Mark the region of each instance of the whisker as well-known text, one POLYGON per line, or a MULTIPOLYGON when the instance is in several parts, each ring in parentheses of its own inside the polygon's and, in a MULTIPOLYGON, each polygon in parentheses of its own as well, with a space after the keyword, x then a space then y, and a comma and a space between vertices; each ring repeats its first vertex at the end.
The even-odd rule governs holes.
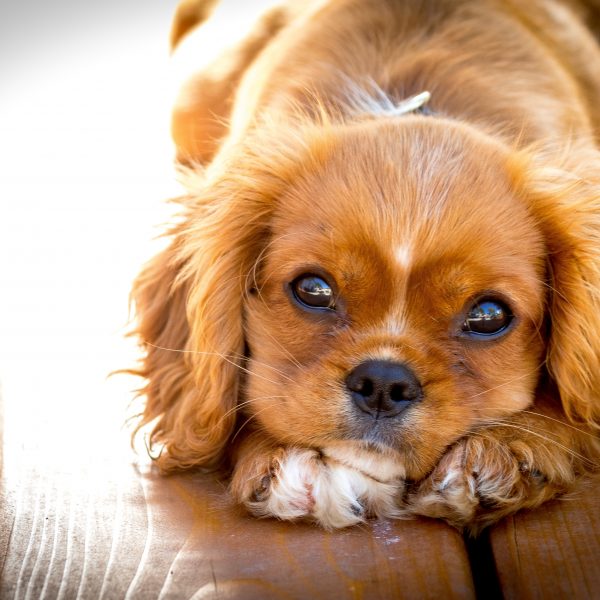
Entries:
POLYGON ((276 395, 272 396, 262 396, 248 399, 242 402, 237 404, 226 412, 222 417, 221 420, 223 420, 233 413, 237 412, 239 410, 245 406, 249 405, 256 402, 264 400, 279 399, 289 399, 289 396, 281 395, 276 395))
MULTIPOLYGON (((235 363, 235 362, 226 356, 216 351, 201 351, 181 349, 176 349, 163 347, 144 340, 144 343, 154 348, 161 350, 180 353, 210 356, 217 356, 240 370, 248 374, 276 385, 280 383, 263 376, 244 367, 235 363)), ((284 378, 293 383, 295 381, 274 367, 265 363, 255 362, 260 365, 269 368, 275 371, 284 378)), ((233 353, 234 358, 244 359, 243 355, 237 355, 233 353)))
MULTIPOLYGON (((293 383, 295 380, 287 375, 286 376, 285 372, 268 363, 261 361, 259 361, 252 357, 248 359, 255 365, 267 368, 273 371, 288 381, 293 383)), ((247 370, 248 373, 261 377, 257 373, 247 370)), ((271 382, 274 383, 279 383, 277 382, 271 382)), ((242 358, 247 358, 246 356, 242 358)))
POLYGON ((277 339, 268 332, 264 332, 286 355, 294 366, 301 370, 303 369, 303 365, 292 355, 290 351, 285 348, 277 339))
POLYGON ((468 397, 469 400, 478 397, 506 386, 510 385, 515 382, 526 378, 537 373, 541 367, 546 363, 543 360, 535 369, 528 372, 518 377, 511 379, 491 388, 489 388, 478 393, 468 397))
POLYGON ((244 427, 251 421, 254 419, 263 412, 269 409, 271 407, 269 406, 266 407, 250 416, 240 427, 236 432, 232 438, 230 442, 230 444, 232 444, 241 432, 244 427))
POLYGON ((588 436, 594 439, 598 439, 598 435, 591 433, 559 419, 540 413, 533 411, 527 410, 523 410, 519 412, 541 417, 560 424, 571 429, 580 433, 588 436))
MULTIPOLYGON (((523 426, 516 422, 510 417, 503 418, 501 417, 495 417, 493 420, 489 421, 482 425, 482 429, 486 429, 492 426, 497 426, 512 425, 513 427, 522 428, 525 430, 523 426)), ((561 437, 560 433, 554 431, 550 431, 540 426, 527 422, 526 425, 534 431, 539 431, 543 433, 557 438, 561 437)), ((517 416, 521 413, 519 412, 511 417, 517 416)))
MULTIPOLYGON (((600 439, 600 436, 573 425, 565 421, 531 410, 523 409, 512 415, 513 417, 522 414, 526 414, 546 419, 573 430, 579 433, 587 436, 595 440, 600 439)), ((553 432, 546 431, 546 433, 553 435, 560 435, 553 432)), ((535 424, 528 422, 527 425, 531 427, 535 427, 535 424)), ((481 413, 485 414, 485 408, 481 413)))
POLYGON ((575 457, 593 467, 598 467, 598 464, 561 443, 525 427, 518 425, 500 421, 490 424, 493 425, 503 427, 508 427, 529 433, 562 449, 570 455, 575 457))

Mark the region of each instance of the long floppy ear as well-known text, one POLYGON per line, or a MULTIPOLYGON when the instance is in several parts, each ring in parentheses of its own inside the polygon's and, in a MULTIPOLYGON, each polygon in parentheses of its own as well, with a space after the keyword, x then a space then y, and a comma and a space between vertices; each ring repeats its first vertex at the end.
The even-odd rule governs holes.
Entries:
POLYGON ((253 201, 252 195, 236 194, 237 188, 227 184, 221 187, 217 184, 208 188, 198 197, 187 202, 185 221, 174 231, 172 244, 149 263, 136 280, 132 293, 138 320, 136 332, 147 352, 138 373, 148 381, 142 392, 146 397, 145 410, 138 428, 153 421, 149 445, 158 444, 163 448, 156 460, 162 471, 170 471, 198 466, 213 468, 219 465, 226 453, 227 444, 235 426, 240 379, 243 374, 245 342, 243 320, 244 299, 248 291, 247 276, 259 254, 267 234, 269 205, 261 200, 253 201))
MULTIPOLYGON (((136 328, 133 334, 137 336, 145 352, 141 367, 131 372, 146 379, 146 385, 139 391, 145 398, 144 411, 134 433, 149 423, 156 420, 150 436, 150 448, 157 442, 170 446, 170 440, 175 441, 184 425, 180 407, 186 402, 190 403, 194 394, 193 381, 186 351, 188 346, 189 330, 186 312, 188 285, 179 281, 178 276, 182 266, 177 256, 178 242, 176 238, 170 245, 147 264, 134 282, 131 296, 136 312, 136 328)), ((165 453, 161 453, 157 460, 164 470, 175 467, 169 454, 168 465, 165 453)))
POLYGON ((558 387, 565 412, 572 420, 600 426, 600 155, 593 151, 572 149, 568 157, 569 167, 558 169, 535 167, 527 173, 525 185, 533 211, 537 216, 544 233, 548 251, 549 291, 548 311, 550 322, 550 335, 547 351, 547 368, 558 387))

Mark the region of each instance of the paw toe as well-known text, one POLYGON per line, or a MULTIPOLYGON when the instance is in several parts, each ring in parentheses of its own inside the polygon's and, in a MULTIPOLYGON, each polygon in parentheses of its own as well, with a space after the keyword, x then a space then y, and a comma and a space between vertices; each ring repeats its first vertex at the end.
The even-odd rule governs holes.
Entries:
POLYGON ((262 477, 253 491, 251 497, 251 502, 262 502, 266 500, 270 491, 272 477, 271 473, 262 477))

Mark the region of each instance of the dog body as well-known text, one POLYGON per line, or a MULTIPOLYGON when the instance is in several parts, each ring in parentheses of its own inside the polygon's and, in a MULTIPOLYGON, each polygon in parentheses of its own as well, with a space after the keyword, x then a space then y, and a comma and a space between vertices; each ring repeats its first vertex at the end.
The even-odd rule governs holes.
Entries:
MULTIPOLYGON (((215 466, 227 459, 232 468, 232 494, 256 515, 313 519, 326 527, 345 527, 369 516, 430 515, 475 530, 523 507, 532 507, 569 489, 576 478, 594 470, 600 448, 596 433, 600 410, 600 161, 595 134, 600 126, 600 48, 584 24, 587 6, 563 2, 459 1, 330 0, 280 5, 264 15, 246 35, 187 80, 174 111, 173 131, 190 192, 182 201, 185 216, 172 232, 172 245, 144 269, 133 289, 146 356, 139 373, 148 380, 143 424, 155 420, 151 440, 164 446, 157 460, 164 470, 215 466)), ((216 11, 206 25, 187 32, 180 17, 173 32, 182 52, 193 52, 194 43, 219 16, 216 11)))

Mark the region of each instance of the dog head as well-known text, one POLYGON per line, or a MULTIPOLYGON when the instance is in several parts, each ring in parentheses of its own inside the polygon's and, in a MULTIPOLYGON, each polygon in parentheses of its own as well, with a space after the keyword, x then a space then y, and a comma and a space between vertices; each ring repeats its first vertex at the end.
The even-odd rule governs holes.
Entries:
POLYGON ((597 210, 599 186, 567 171, 543 168, 529 154, 517 153, 467 126, 437 118, 406 117, 261 128, 214 164, 199 189, 186 199, 184 221, 174 230, 172 245, 146 267, 133 289, 139 315, 138 332, 148 351, 140 372, 147 380, 144 423, 155 421, 151 439, 165 447, 158 460, 164 470, 217 464, 227 453, 229 442, 239 428, 258 428, 281 443, 315 447, 362 448, 393 456, 406 478, 423 478, 450 444, 479 426, 494 423, 532 404, 540 375, 545 369, 555 380, 563 405, 570 416, 593 421, 599 414, 594 394, 600 387, 596 368, 600 354, 600 246, 597 210))

